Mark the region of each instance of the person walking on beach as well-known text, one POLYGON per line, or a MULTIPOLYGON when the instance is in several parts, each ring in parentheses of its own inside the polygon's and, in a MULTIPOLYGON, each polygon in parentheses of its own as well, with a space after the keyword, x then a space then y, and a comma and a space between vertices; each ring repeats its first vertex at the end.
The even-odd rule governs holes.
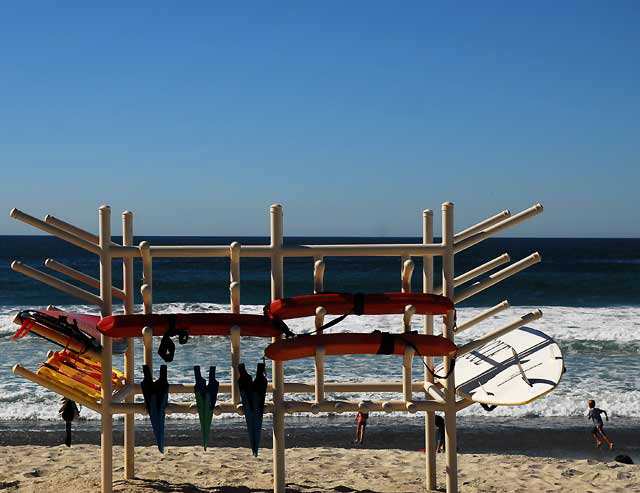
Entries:
POLYGON ((435 416, 435 424, 437 428, 436 439, 436 453, 445 452, 445 422, 443 417, 437 414, 435 416))
POLYGON ((368 417, 368 413, 366 412, 359 411, 354 421, 357 421, 356 436, 355 443, 362 445, 364 442, 366 425, 368 417))
POLYGON ((601 416, 603 413, 607 421, 609 420, 608 415, 606 411, 595 407, 595 400, 590 399, 588 401, 588 408, 589 408, 587 417, 592 420, 594 427, 591 432, 596 442, 596 447, 600 447, 602 444, 601 438, 608 444, 610 449, 613 449, 613 444, 605 433, 603 427, 603 422, 601 416))

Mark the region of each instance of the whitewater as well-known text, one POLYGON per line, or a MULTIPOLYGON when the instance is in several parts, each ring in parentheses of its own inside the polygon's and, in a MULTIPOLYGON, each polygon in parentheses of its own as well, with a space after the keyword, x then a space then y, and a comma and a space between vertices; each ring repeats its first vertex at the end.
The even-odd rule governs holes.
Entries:
MULTIPOLYGON (((567 370, 558 388, 546 396, 525 406, 499 407, 491 412, 490 416, 528 419, 557 417, 562 418, 584 416, 587 398, 596 398, 599 407, 607 409, 613 419, 640 417, 640 306, 593 307, 557 306, 515 306, 481 323, 456 337, 456 343, 463 344, 537 308, 543 309, 544 317, 530 325, 554 337, 562 349, 567 370)), ((58 420, 59 396, 12 374, 11 367, 17 363, 34 371, 46 358, 47 351, 56 347, 33 334, 15 342, 12 337, 18 326, 12 323, 16 313, 31 306, 0 305, 0 420, 58 420)), ((218 367, 217 375, 221 382, 229 382, 229 339, 224 337, 193 337, 184 345, 178 345, 174 362, 169 367, 170 383, 192 383, 194 365, 218 367)), ((401 382, 401 359, 393 356, 327 357, 326 381, 352 382, 377 380, 401 382)), ((351 316, 330 331, 348 332, 401 331, 401 316, 351 316)), ((161 313, 178 313, 208 311, 229 311, 229 305, 202 303, 168 303, 154 305, 155 311, 161 313)), ((254 338, 242 338, 241 359, 252 372, 262 357, 267 341, 254 338)), ((285 364, 286 382, 314 382, 313 360, 300 360, 285 364)), ((391 394, 359 393, 355 394, 329 394, 328 398, 370 399, 394 398, 391 394)), ((312 329, 313 319, 290 320, 290 327, 300 334, 312 329)), ((462 307, 458 311, 458 322, 462 323, 487 308, 462 307)), ((64 305, 63 310, 75 313, 97 313, 95 307, 83 305, 64 305)), ((470 406, 460 413, 463 418, 488 415, 480 406, 470 406)), ((262 305, 242 305, 242 313, 262 313, 262 305)), ((414 360, 414 379, 419 379, 423 371, 421 360, 414 360)), ((171 415, 170 420, 197 419, 195 415, 171 415)), ((413 330, 422 330, 422 317, 414 317, 413 330)), ((97 420, 98 414, 83 409, 83 418, 97 420)), ((174 400, 193 400, 189 394, 173 395, 174 400)), ((299 394, 286 396, 292 399, 311 399, 310 395, 299 394)), ((122 369, 122 357, 114 355, 114 365, 122 369)), ((136 368, 136 381, 141 380, 141 368, 136 368)), ((224 415, 215 418, 221 420, 235 418, 224 415)), ((155 355, 155 367, 163 362, 155 355)), ((436 333, 440 317, 435 317, 436 333)), ((136 351, 141 352, 141 343, 137 343, 136 351)))

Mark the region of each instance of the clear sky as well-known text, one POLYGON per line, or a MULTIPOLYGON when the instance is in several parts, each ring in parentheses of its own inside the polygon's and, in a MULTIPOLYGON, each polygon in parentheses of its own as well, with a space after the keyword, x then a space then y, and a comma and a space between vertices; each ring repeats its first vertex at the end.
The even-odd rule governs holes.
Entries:
POLYGON ((507 207, 514 212, 541 201, 546 213, 509 232, 515 236, 640 236, 640 1, 394 2, 357 1, 227 2, 2 2, 0 6, 0 166, 2 181, 0 234, 30 234, 36 230, 7 217, 13 206, 40 217, 49 212, 95 232, 99 204, 110 204, 117 219, 124 208, 134 210, 137 234, 267 235, 270 203, 285 205, 285 232, 292 235, 421 235, 421 210, 455 202, 457 231, 507 207))

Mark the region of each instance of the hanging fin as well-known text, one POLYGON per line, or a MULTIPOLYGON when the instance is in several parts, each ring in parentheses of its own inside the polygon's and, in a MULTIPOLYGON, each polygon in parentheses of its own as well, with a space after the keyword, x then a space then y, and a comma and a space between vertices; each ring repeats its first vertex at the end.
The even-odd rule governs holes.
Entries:
POLYGON ((154 435, 160 452, 163 453, 164 449, 164 432, 165 412, 168 399, 168 392, 167 369, 166 365, 161 365, 160 370, 160 376, 158 380, 154 382, 150 367, 147 365, 143 365, 143 373, 144 377, 141 383, 141 387, 147 411, 149 415, 154 435))
POLYGON ((158 448, 161 453, 164 453, 164 431, 165 425, 166 407, 168 403, 168 395, 169 387, 167 371, 167 365, 161 365, 160 370, 160 375, 158 380, 154 382, 154 392, 157 397, 157 412, 156 437, 158 444, 158 448))
POLYGON ((254 450, 254 429, 255 415, 253 411, 253 384, 251 376, 247 372, 245 365, 241 363, 238 367, 239 374, 238 383, 245 419, 248 434, 251 448, 254 450))
POLYGON ((257 364, 256 376, 252 384, 253 393, 252 397, 253 401, 253 406, 254 420, 252 434, 253 434, 252 447, 253 455, 257 457, 261 439, 263 418, 264 413, 265 401, 268 385, 268 381, 266 377, 266 370, 264 361, 257 364))
POLYGON ((208 437, 207 414, 207 403, 206 401, 207 387, 205 379, 201 375, 200 365, 193 366, 195 379, 194 391, 201 430, 202 445, 206 451, 208 437))

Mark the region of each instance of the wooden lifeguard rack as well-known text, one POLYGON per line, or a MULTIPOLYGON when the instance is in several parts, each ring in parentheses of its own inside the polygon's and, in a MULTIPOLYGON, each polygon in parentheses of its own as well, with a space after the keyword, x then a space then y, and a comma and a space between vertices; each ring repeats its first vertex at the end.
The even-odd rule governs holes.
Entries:
MULTIPOLYGON (((456 287, 469 282, 510 261, 509 255, 505 253, 461 275, 454 276, 454 255, 541 212, 542 206, 537 204, 515 215, 506 210, 454 235, 454 205, 446 202, 442 206, 442 240, 434 244, 432 210, 423 211, 423 243, 412 244, 283 245, 283 209, 279 204, 270 207, 270 245, 242 245, 236 241, 229 245, 195 246, 155 246, 145 241, 133 246, 133 214, 126 210, 122 215, 122 245, 112 242, 111 211, 108 206, 99 207, 99 232, 97 236, 50 215, 40 220, 14 208, 9 215, 97 255, 100 260, 100 278, 96 279, 51 259, 45 261, 46 266, 100 291, 96 294, 17 261, 12 263, 12 269, 99 307, 103 317, 112 314, 112 297, 122 299, 124 314, 134 313, 134 258, 142 258, 143 280, 141 288, 144 313, 153 313, 152 260, 159 257, 230 257, 230 311, 240 314, 240 262, 242 257, 262 257, 271 259, 271 300, 283 297, 283 262, 285 257, 313 257, 314 291, 322 292, 326 256, 394 256, 400 258, 402 291, 409 292, 414 268, 412 257, 423 257, 423 292, 442 294, 458 303, 514 275, 541 260, 539 253, 534 253, 456 292, 456 287), (123 259, 123 287, 114 287, 112 281, 112 263, 113 259, 123 259), (434 256, 442 256, 442 288, 434 289, 434 256)), ((457 478, 456 413, 474 403, 470 400, 457 398, 454 372, 439 382, 425 369, 423 380, 415 382, 412 375, 413 349, 407 349, 403 357, 403 382, 324 383, 324 355, 321 349, 315 354, 315 383, 286 382, 284 363, 274 361, 269 389, 273 399, 265 405, 265 412, 273 414, 273 488, 276 493, 285 493, 285 413, 378 411, 414 413, 425 410, 426 489, 436 488, 435 411, 443 412, 445 417, 446 469, 446 491, 452 493, 458 490, 457 478), (378 401, 333 401, 325 399, 325 392, 375 392, 402 393, 402 399, 378 401), (314 401, 286 400, 286 394, 313 393, 314 401), (414 393, 424 393, 424 399, 414 399, 414 393)), ((101 414, 102 493, 112 492, 112 421, 115 414, 124 414, 125 479, 134 478, 134 413, 147 414, 143 403, 134 403, 134 396, 141 393, 140 385, 134 383, 134 339, 129 337, 124 355, 125 387, 113 394, 109 371, 102 371, 101 402, 78 401, 101 414)), ((216 404, 215 413, 242 413, 237 383, 241 339, 239 328, 231 331, 231 382, 220 384, 220 393, 231 393, 231 401, 216 404)), ((456 335, 509 307, 508 300, 502 302, 468 320, 456 322, 453 310, 443 317, 442 336, 454 341, 456 335)), ((458 357, 469 352, 500 336, 542 317, 540 310, 534 310, 481 337, 458 348, 458 357)), ((65 396, 65 390, 16 364, 13 372, 65 396)), ((111 338, 102 335, 102 369, 111 369, 113 359, 111 338)), ((142 332, 145 364, 152 364, 152 329, 146 326, 142 332)), ((197 413, 195 403, 175 402, 167 405, 168 413, 197 413)), ((402 322, 403 330, 409 331, 414 308, 407 305, 402 322)), ((424 334, 434 334, 434 317, 428 314, 424 318, 424 334)), ((170 385, 170 393, 192 393, 193 385, 170 385)), ((326 311, 318 306, 314 325, 321 328, 326 311)), ((433 369, 433 358, 425 357, 425 365, 433 369)))

